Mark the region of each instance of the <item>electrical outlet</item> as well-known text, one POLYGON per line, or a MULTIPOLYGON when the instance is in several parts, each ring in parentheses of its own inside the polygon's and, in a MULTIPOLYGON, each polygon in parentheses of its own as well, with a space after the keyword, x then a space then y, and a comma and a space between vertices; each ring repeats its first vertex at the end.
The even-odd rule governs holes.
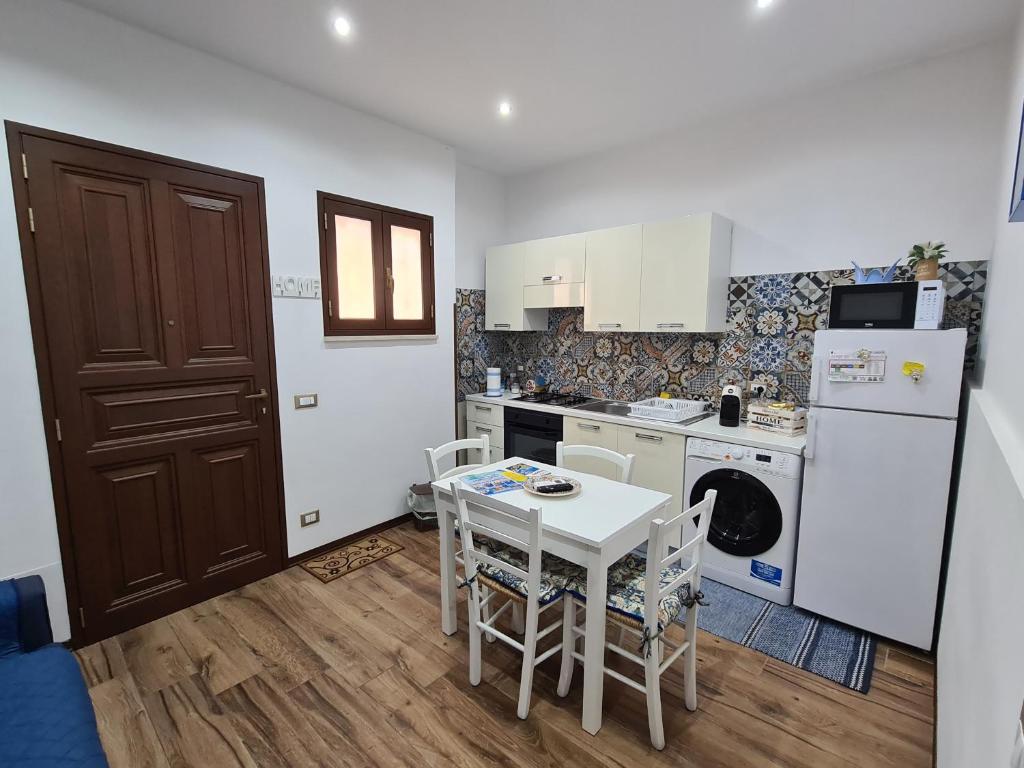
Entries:
POLYGON ((300 514, 300 527, 306 527, 318 523, 320 519, 320 515, 319 510, 314 510, 309 512, 300 514))
POLYGON ((749 392, 751 396, 760 398, 765 396, 766 391, 766 387, 764 384, 756 382, 749 382, 749 392))
POLYGON ((316 408, 318 405, 318 395, 315 393, 311 393, 307 394, 299 394, 294 396, 294 405, 295 409, 299 409, 316 408))

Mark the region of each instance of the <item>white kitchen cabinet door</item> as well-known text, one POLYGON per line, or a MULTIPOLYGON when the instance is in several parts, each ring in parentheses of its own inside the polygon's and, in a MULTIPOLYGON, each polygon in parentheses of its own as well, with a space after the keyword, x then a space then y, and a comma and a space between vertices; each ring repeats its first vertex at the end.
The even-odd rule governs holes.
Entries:
MULTIPOLYGON (((618 426, 612 423, 565 417, 563 421, 563 442, 567 445, 591 445, 618 451, 618 426)), ((565 463, 567 468, 616 480, 618 479, 619 469, 615 465, 595 458, 574 456, 566 458, 565 463)))
POLYGON ((586 266, 584 320, 585 330, 599 332, 634 332, 639 330, 641 262, 643 237, 643 225, 639 224, 589 232, 586 236, 586 266))
POLYGON ((642 268, 640 298, 640 330, 647 332, 718 332, 725 331, 731 251, 731 222, 714 214, 702 214, 643 225, 642 268))
POLYGON ((586 244, 586 233, 580 233, 525 242, 524 265, 524 286, 541 286, 576 283, 583 283, 585 274, 586 244))
POLYGON ((634 454, 633 485, 672 494, 673 498, 668 516, 679 514, 683 508, 685 449, 685 439, 683 435, 627 426, 618 426, 618 452, 625 454, 634 454))
MULTIPOLYGON (((482 463, 491 463, 504 459, 504 438, 503 428, 470 420, 466 421, 466 438, 479 438, 484 434, 488 435, 490 450, 490 460, 482 463)), ((478 459, 470 457, 461 463, 477 463, 478 459)), ((475 450, 474 454, 479 453, 475 450)))
POLYGON ((523 277, 524 257, 527 249, 527 243, 490 247, 486 254, 486 278, 485 329, 490 330, 520 331, 529 330, 547 330, 547 312, 543 310, 524 311, 523 277))

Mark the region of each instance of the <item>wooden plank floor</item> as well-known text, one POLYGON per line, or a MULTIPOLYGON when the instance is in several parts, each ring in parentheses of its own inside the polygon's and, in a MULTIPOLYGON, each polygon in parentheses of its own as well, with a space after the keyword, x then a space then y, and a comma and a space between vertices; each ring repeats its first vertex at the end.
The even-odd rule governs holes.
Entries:
POLYGON ((649 749, 644 697, 606 677, 604 728, 595 738, 580 729, 582 674, 578 667, 571 694, 564 700, 556 696, 557 657, 539 667, 530 718, 520 722, 515 715, 520 656, 499 643, 484 646, 484 677, 479 688, 468 685, 465 609, 460 605, 460 632, 450 639, 440 632, 437 533, 419 533, 408 523, 385 534, 406 547, 402 552, 325 585, 297 567, 77 652, 93 700, 103 741, 112 766, 131 768, 150 766, 438 766, 690 766, 702 768, 868 766, 931 766, 934 681, 931 661, 905 649, 881 645, 869 696, 854 693, 803 671, 705 633, 699 635, 698 711, 690 713, 683 708, 680 663, 663 678, 667 748, 662 754, 649 749))

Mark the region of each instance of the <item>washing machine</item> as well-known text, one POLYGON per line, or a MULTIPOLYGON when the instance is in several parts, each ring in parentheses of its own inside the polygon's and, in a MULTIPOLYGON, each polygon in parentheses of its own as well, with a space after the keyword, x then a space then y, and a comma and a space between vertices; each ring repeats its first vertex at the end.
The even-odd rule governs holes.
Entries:
MULTIPOLYGON (((803 463, 801 457, 794 454, 699 438, 688 438, 685 465, 685 498, 690 506, 702 500, 708 490, 717 490, 717 498, 704 550, 703 576, 783 605, 791 605, 797 540, 803 463)), ((685 534, 696 534, 696 523, 691 521, 685 534)))

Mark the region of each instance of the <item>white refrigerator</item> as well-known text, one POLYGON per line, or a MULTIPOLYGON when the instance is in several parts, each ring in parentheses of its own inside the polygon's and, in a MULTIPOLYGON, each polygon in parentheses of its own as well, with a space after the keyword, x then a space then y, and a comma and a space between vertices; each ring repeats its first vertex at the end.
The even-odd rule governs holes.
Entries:
POLYGON ((836 620, 926 650, 932 642, 967 331, 955 330, 820 330, 815 337, 794 594, 795 605, 836 620))

